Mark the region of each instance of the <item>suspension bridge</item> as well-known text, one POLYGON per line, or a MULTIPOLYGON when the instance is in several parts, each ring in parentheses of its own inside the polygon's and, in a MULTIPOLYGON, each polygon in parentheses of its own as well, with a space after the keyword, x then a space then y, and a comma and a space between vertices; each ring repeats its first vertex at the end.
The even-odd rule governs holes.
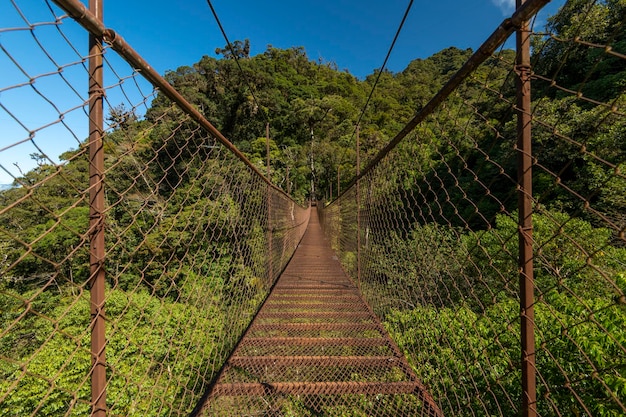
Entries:
POLYGON ((354 126, 354 178, 342 186, 298 198, 291 196, 289 167, 282 188, 272 182, 269 125, 265 131, 267 164, 253 162, 209 121, 211 115, 185 97, 185 88, 168 82, 102 19, 101 1, 87 7, 77 0, 42 1, 42 15, 31 19, 14 0, 10 6, 22 23, 0 28, 3 69, 20 74, 24 81, 0 84, 1 121, 23 132, 0 143, 0 168, 15 180, 0 196, 0 416, 70 415, 317 416, 616 416, 626 414, 626 175, 626 89, 625 10, 619 1, 569 1, 561 10, 566 21, 555 35, 534 28, 530 23, 548 0, 520 1, 517 8, 389 140, 366 159, 361 153, 359 122, 354 126), (27 34, 34 52, 44 57, 38 69, 24 63, 9 39, 27 34), (14 96, 43 106, 47 120, 34 126, 14 103, 14 96), (76 145, 57 162, 46 151, 46 142, 62 136, 72 138, 76 145), (26 172, 8 162, 9 154, 32 149, 38 166, 26 172), (89 54, 82 54, 71 39, 77 33, 90 43, 89 54), (63 44, 63 52, 52 53, 48 42, 63 44), (516 52, 501 46, 515 36, 516 52), (105 121, 105 108, 118 111, 105 121), (76 119, 86 122, 88 131, 74 124, 76 119), (85 75, 82 85, 69 74, 85 75), (115 81, 105 84, 104 73, 115 81))

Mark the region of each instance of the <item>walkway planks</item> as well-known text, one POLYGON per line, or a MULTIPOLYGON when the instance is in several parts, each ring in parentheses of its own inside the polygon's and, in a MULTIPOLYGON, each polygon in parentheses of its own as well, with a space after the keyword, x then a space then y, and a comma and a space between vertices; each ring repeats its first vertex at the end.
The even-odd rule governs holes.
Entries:
POLYGON ((302 416, 338 415, 371 416, 441 416, 439 410, 379 321, 364 301, 358 290, 342 269, 334 253, 325 240, 319 224, 317 212, 313 210, 307 231, 293 258, 236 349, 228 360, 201 411, 201 416, 237 416, 241 415, 302 416))

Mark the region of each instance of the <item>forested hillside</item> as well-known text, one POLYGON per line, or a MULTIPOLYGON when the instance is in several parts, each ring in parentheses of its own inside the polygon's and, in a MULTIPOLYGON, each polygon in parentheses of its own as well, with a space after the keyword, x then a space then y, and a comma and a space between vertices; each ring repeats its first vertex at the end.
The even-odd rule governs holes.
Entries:
MULTIPOLYGON (((261 167, 265 167, 265 124, 269 120, 271 131, 271 147, 272 181, 286 190, 286 173, 288 167, 293 193, 301 200, 309 194, 310 158, 314 162, 313 171, 319 198, 336 180, 338 169, 342 185, 348 183, 355 174, 355 123, 378 74, 374 73, 361 81, 346 72, 339 71, 333 63, 309 60, 303 48, 277 49, 270 46, 263 54, 251 57, 245 53, 245 42, 237 41, 232 45, 238 58, 237 62, 227 48, 219 49, 225 56, 220 60, 206 56, 192 66, 181 67, 166 74, 166 78, 191 102, 197 106, 220 131, 261 167)), ((470 50, 463 51, 452 47, 424 60, 414 60, 401 74, 383 73, 361 125, 362 151, 364 160, 378 151, 449 78, 471 54, 470 50)), ((157 115, 162 111, 158 98, 153 104, 153 110, 157 115)))
MULTIPOLYGON (((229 171, 214 159, 200 160, 207 143, 205 132, 194 130, 180 110, 159 93, 144 116, 122 105, 109 109, 105 146, 107 153, 107 227, 118 239, 106 241, 116 282, 109 282, 108 314, 123 317, 115 326, 134 328, 131 342, 114 337, 107 347, 113 366, 123 367, 122 355, 134 364, 125 376, 112 378, 110 393, 121 415, 164 415, 166 411, 153 406, 150 398, 136 399, 141 387, 153 387, 153 395, 173 398, 169 405, 179 405, 189 392, 201 394, 191 373, 196 355, 219 364, 228 355, 264 294, 259 271, 242 259, 243 251, 261 260, 265 236, 258 220, 242 225, 233 220, 245 208, 233 197, 243 174, 229 171), (186 346, 192 342, 202 347, 171 371, 164 338, 172 345, 186 346), (189 308, 184 301, 198 300, 197 284, 183 285, 181 275, 216 289, 209 300, 189 308), (221 303, 219 297, 243 286, 248 298, 221 303), (219 230, 216 241, 196 237, 187 227, 192 222, 196 231, 219 230), (244 228, 246 237, 234 243, 234 254, 222 248, 244 228), (210 335, 180 331, 182 322, 185 328, 214 328, 210 335), (169 376, 185 388, 173 393, 164 381, 169 376), (171 315, 155 324, 145 319, 165 310, 171 315), (226 325, 237 329, 215 349, 226 325), (233 309, 244 307, 234 322, 225 323, 233 309), (195 269, 194 254, 208 260, 195 269), (147 358, 161 362, 157 371, 147 358), (129 384, 135 374, 144 381, 129 384), (163 337, 153 336, 155 325, 163 337)), ((231 48, 218 48, 219 58, 204 56, 196 63, 167 72, 164 77, 264 173, 266 157, 265 126, 270 125, 271 181, 303 203, 310 198, 327 199, 348 185, 356 173, 355 124, 378 75, 380 80, 360 124, 362 167, 427 103, 473 53, 453 46, 425 59, 415 59, 401 72, 373 73, 362 81, 330 62, 311 60, 303 48, 278 49, 268 45, 266 52, 250 57, 248 41, 238 41, 231 48), (315 185, 315 195, 311 195, 311 179, 315 185)), ((0 340, 0 362, 0 416, 31 414, 45 397, 44 415, 65 415, 69 403, 77 403, 75 414, 87 411, 89 353, 74 346, 88 346, 89 304, 83 293, 88 275, 88 164, 86 146, 62 154, 62 170, 40 158, 38 167, 20 177, 11 189, 0 191, 0 329, 9 329, 0 340), (58 387, 44 386, 35 376, 57 371, 58 387), (28 358, 28 374, 17 365, 28 358), (70 188, 67 184, 84 184, 83 188, 70 188)), ((549 88, 551 80, 534 79, 533 102, 542 102, 540 119, 553 121, 566 136, 585 136, 589 157, 540 130, 533 142, 545 169, 560 173, 572 192, 553 187, 553 178, 536 175, 534 193, 550 218, 567 219, 568 232, 583 237, 591 245, 606 248, 606 267, 623 292, 626 285, 626 248, 612 230, 598 226, 598 218, 581 207, 586 203, 571 196, 591 190, 593 206, 623 231, 626 224, 626 181, 612 172, 626 170, 626 120, 595 101, 623 109, 626 104, 626 60, 598 49, 597 55, 561 49, 535 37, 532 56, 539 74, 553 74, 559 82, 593 101, 577 101, 574 94, 549 88), (598 119, 612 119, 612 123, 597 124, 598 119)), ((485 148, 471 146, 460 139, 455 150, 442 143, 430 144, 417 159, 407 157, 388 171, 391 178, 396 171, 417 172, 405 182, 418 189, 417 165, 428 167, 431 154, 451 155, 431 175, 449 186, 449 201, 479 201, 483 206, 457 205, 468 212, 456 216, 442 208, 436 219, 473 219, 464 224, 446 220, 446 227, 464 227, 463 248, 481 238, 486 252, 515 251, 516 242, 500 242, 498 233, 514 231, 516 226, 493 201, 503 201, 507 212, 515 212, 517 201, 498 186, 500 177, 516 177, 511 142, 485 142, 485 148), (461 153, 468 162, 487 157, 503 168, 482 167, 492 171, 494 199, 479 198, 485 191, 476 187, 474 196, 462 195, 453 184, 467 176, 455 156, 461 153), (471 217, 470 210, 478 210, 483 216, 471 217), (451 172, 465 173, 453 179, 451 172)), ((576 0, 547 24, 554 35, 569 39, 579 35, 626 55, 626 5, 623 0, 598 1, 591 11, 579 8, 576 0), (594 24, 585 26, 586 34, 568 32, 583 14, 592 16, 594 24)), ((566 240, 546 243, 546 256, 558 257, 570 270, 571 287, 590 304, 610 300, 616 292, 592 283, 598 277, 582 273, 585 250, 566 240)), ((469 83, 466 90, 468 119, 473 107, 488 115, 488 123, 468 129, 472 138, 487 138, 489 122, 515 139, 515 124, 499 124, 512 109, 483 91, 486 86, 469 83)), ((401 340, 408 331, 397 323, 413 322, 413 315, 450 320, 451 331, 464 320, 475 320, 476 306, 468 306, 466 317, 453 316, 445 304, 438 313, 421 305, 412 310, 388 312, 387 325, 401 340)), ((617 326, 612 340, 590 331, 590 343, 598 344, 598 354, 624 360, 624 305, 606 310, 614 316, 605 327, 617 326)), ((437 222, 415 226, 404 236, 390 234, 383 246, 394 247, 394 263, 414 261, 420 233, 433 233, 437 222)), ((482 78, 513 93, 516 85, 510 71, 516 53, 506 50, 478 70, 482 78)), ((624 398, 626 378, 622 369, 604 382, 624 398)), ((553 303, 559 311, 581 314, 564 294, 553 293, 553 303)), ((618 415, 619 410, 604 393, 596 415, 618 415)), ((385 251, 376 262, 381 275, 395 273, 385 251)), ((424 210, 440 197, 434 195, 412 203, 411 210, 424 210)), ((551 226, 538 214, 538 241, 551 226)), ((505 270, 517 270, 509 258, 495 258, 505 270)), ((501 309, 515 310, 514 301, 502 300, 501 309)), ((431 368, 423 378, 436 378, 437 369, 431 368)), ((475 264, 494 262, 477 256, 475 264)), ((544 271, 538 278, 548 280, 552 275, 544 271)), ((435 238, 442 243, 449 237, 445 233, 435 238)), ((463 362, 451 352, 449 361, 463 362)), ((497 308, 480 314, 498 314, 497 308)), ((405 279, 414 278, 407 267, 405 279)))

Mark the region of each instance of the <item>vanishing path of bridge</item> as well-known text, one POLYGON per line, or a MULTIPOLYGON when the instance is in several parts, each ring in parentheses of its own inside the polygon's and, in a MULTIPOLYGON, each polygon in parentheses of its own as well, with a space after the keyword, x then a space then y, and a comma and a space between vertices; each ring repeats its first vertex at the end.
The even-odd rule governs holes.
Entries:
POLYGON ((362 411, 370 415, 389 415, 401 401, 403 415, 441 416, 436 405, 376 316, 363 299, 359 291, 343 270, 336 255, 325 240, 316 210, 312 210, 308 228, 292 259, 236 349, 228 360, 211 392, 201 415, 248 415, 288 408, 285 402, 295 402, 306 409, 330 414, 343 404, 353 408, 359 403, 356 398, 364 395, 372 397, 371 401, 361 402, 362 411))

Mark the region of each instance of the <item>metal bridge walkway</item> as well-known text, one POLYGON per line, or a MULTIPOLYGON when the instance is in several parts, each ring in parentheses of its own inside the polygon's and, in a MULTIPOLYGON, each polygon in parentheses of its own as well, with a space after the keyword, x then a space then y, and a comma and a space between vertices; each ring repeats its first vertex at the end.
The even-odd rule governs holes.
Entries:
POLYGON ((316 210, 312 210, 310 222, 301 244, 268 298, 216 380, 199 415, 206 416, 267 415, 276 416, 343 415, 376 416, 381 415, 440 416, 439 410, 379 321, 341 267, 337 257, 324 239, 316 210))

